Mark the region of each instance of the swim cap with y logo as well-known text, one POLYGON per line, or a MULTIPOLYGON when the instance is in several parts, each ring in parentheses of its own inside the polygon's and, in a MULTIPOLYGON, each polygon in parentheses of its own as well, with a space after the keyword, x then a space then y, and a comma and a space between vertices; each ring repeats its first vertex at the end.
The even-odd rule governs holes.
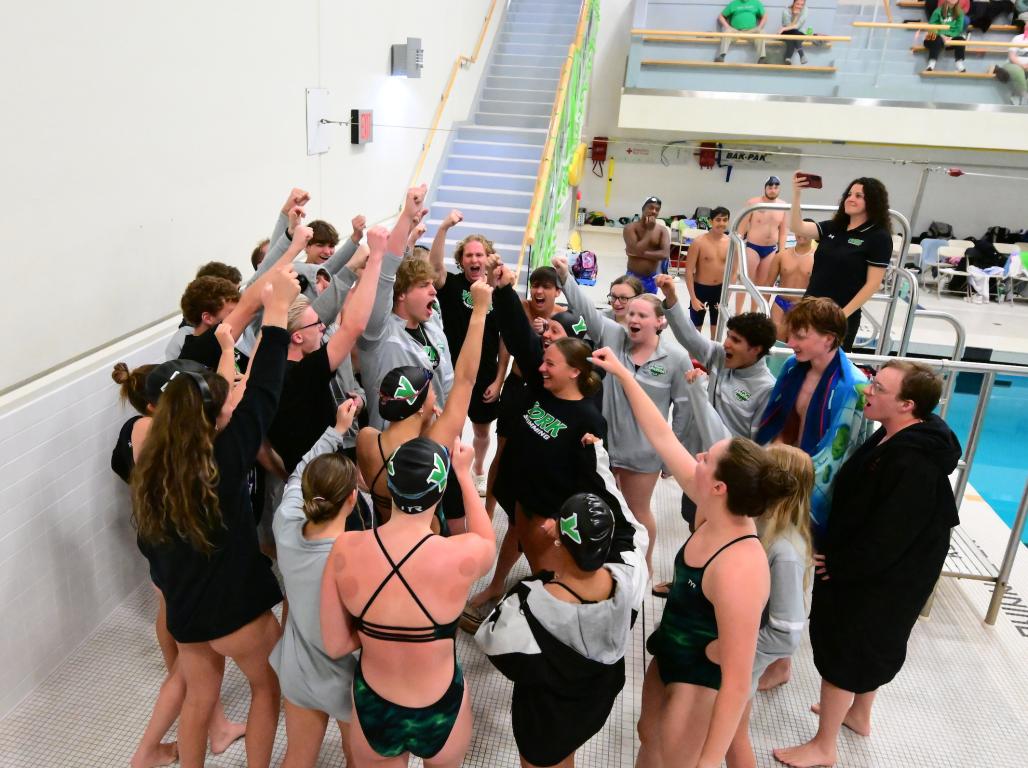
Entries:
POLYGON ((605 501, 595 494, 579 493, 568 498, 561 507, 558 520, 560 540, 580 568, 586 571, 594 571, 601 567, 606 561, 612 545, 614 530, 614 514, 605 501))
POLYGON ((387 462, 387 484, 394 504, 400 511, 410 514, 416 514, 429 510, 441 500, 445 491, 450 468, 450 457, 447 449, 429 438, 419 437, 398 447, 387 462))
POLYGON ((383 379, 380 387, 379 402, 379 411, 383 419, 390 421, 402 421, 420 410, 427 397, 428 389, 433 377, 432 371, 416 366, 403 366, 390 370, 383 379))

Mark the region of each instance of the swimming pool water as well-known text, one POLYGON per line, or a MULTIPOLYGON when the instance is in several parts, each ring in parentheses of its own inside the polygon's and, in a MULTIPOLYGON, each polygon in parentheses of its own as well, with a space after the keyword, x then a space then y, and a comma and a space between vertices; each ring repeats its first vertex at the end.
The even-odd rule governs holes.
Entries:
MULTIPOLYGON (((1012 525, 1028 474, 1028 377, 997 377, 985 417, 984 426, 970 474, 970 482, 1008 526, 1012 525)), ((978 398, 977 394, 956 392, 947 414, 947 421, 964 447, 978 398)), ((1028 545, 1028 528, 1021 538, 1028 545)), ((957 381, 959 390, 965 381, 957 381)))

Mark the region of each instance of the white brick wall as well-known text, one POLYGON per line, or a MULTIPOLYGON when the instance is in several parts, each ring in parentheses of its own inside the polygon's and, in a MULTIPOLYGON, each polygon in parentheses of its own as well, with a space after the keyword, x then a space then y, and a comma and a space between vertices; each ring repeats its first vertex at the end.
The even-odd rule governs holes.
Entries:
POLYGON ((131 522, 128 488, 109 468, 110 454, 121 426, 133 411, 119 402, 117 385, 109 378, 113 364, 122 359, 131 366, 163 360, 163 349, 173 323, 165 325, 98 353, 2 400, 0 412, 0 718, 6 714, 87 637, 97 626, 147 575, 146 563, 136 548, 131 522))

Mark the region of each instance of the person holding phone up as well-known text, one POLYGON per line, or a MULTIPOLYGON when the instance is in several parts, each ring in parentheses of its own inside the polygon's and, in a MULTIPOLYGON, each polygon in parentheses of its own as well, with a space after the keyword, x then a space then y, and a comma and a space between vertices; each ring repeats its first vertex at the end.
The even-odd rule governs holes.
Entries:
POLYGON ((887 190, 878 179, 861 177, 849 184, 832 219, 819 222, 802 219, 801 198, 803 188, 821 188, 821 177, 798 171, 794 174, 790 227, 796 235, 818 240, 818 245, 806 296, 831 298, 841 307, 847 318, 847 334, 842 347, 845 352, 851 351, 859 327, 862 307, 880 287, 892 255, 891 223, 887 190))

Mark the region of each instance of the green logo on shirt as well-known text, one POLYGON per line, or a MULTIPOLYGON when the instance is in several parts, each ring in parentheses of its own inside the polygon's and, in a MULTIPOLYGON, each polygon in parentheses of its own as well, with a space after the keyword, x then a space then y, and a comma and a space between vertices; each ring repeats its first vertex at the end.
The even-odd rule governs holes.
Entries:
POLYGON ((750 399, 751 395, 748 391, 740 391, 735 391, 735 397, 739 400, 745 402, 750 399))
POLYGON ((650 374, 654 376, 661 376, 667 374, 667 369, 663 366, 659 364, 652 364, 648 369, 650 374))
MULTIPOLYGON (((471 292, 468 290, 462 290, 462 302, 465 307, 469 309, 473 309, 474 307, 473 298, 471 292)), ((487 310, 487 314, 491 312, 493 308, 491 304, 487 310)))
POLYGON ((554 417, 541 408, 537 400, 531 409, 525 415, 526 423, 530 424, 536 432, 547 439, 551 437, 557 437, 560 431, 566 428, 567 425, 554 417))
POLYGON ((855 238, 851 238, 847 240, 848 244, 855 246, 860 246, 865 242, 861 239, 855 238))
POLYGON ((582 544, 581 536, 577 528, 577 513, 573 513, 570 517, 564 517, 560 518, 560 532, 568 537, 572 541, 577 544, 582 544))
POLYGON ((422 346, 433 368, 438 366, 439 358, 438 352, 434 346, 430 344, 422 346))
POLYGON ((580 316, 578 321, 572 326, 572 330, 579 334, 584 333, 587 329, 587 325, 584 319, 584 317, 580 316))

